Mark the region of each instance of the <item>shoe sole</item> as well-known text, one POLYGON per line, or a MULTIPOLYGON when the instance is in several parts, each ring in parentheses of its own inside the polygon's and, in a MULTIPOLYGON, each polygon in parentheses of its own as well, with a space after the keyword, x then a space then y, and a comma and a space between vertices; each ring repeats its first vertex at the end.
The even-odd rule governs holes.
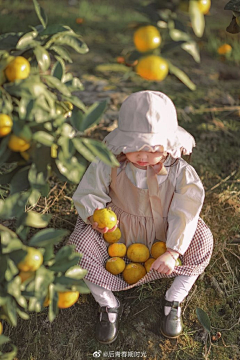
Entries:
POLYGON ((161 328, 160 330, 163 336, 170 339, 174 339, 178 338, 181 334, 180 334, 176 336, 170 336, 165 334, 162 330, 161 328))

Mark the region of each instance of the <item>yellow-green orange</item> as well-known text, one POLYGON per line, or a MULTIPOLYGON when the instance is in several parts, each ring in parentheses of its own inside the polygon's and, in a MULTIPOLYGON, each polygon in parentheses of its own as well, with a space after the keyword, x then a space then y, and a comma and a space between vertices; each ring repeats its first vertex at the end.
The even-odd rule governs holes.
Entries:
POLYGON ((11 131, 13 124, 12 120, 9 115, 4 114, 0 114, 0 137, 3 137, 9 134, 11 131))
POLYGON ((28 279, 34 276, 35 272, 33 271, 20 271, 18 275, 21 279, 21 281, 22 283, 28 279))
POLYGON ((201 13, 205 15, 208 14, 209 11, 211 6, 211 0, 198 0, 198 6, 201 13))
POLYGON ((139 243, 135 243, 131 245, 130 245, 127 250, 127 256, 131 261, 136 262, 144 262, 148 259, 150 255, 148 247, 146 245, 139 243))
POLYGON ((1 322, 0 323, 0 336, 3 332, 3 326, 1 322))
MULTIPOLYGON (((58 292, 58 302, 57 306, 60 308, 68 308, 75 304, 79 297, 79 292, 77 291, 68 291, 64 292, 58 292)), ((45 299, 44 303, 46 307, 49 303, 45 299), (45 302, 46 301, 46 304, 45 302)))
POLYGON ((127 249, 125 244, 121 243, 112 243, 108 248, 108 253, 110 257, 116 257, 114 256, 120 257, 124 257, 126 255, 127 249))
POLYGON ((125 268, 126 265, 124 260, 122 258, 118 257, 113 257, 109 259, 108 259, 106 263, 106 270, 110 272, 110 273, 114 275, 118 275, 118 274, 122 273, 125 268))
POLYGON ((22 138, 15 135, 16 134, 11 134, 8 144, 8 146, 12 151, 17 152, 23 152, 29 149, 30 147, 30 142, 29 142, 22 138))
POLYGON ((161 241, 157 241, 159 242, 156 242, 152 245, 151 250, 151 256, 156 259, 164 253, 165 253, 166 249, 166 243, 161 241))
POLYGON ((107 241, 109 243, 114 243, 118 241, 121 237, 121 232, 119 228, 117 227, 114 231, 105 233, 104 234, 103 236, 106 242, 107 241))
POLYGON ((127 264, 123 272, 123 279, 129 284, 133 284, 137 282, 146 274, 146 270, 143 265, 142 265, 138 263, 131 263, 127 264))
POLYGON ((231 45, 227 44, 223 44, 223 45, 219 47, 217 51, 218 51, 218 54, 223 55, 224 55, 231 52, 232 50, 232 49, 231 45))
POLYGON ((28 77, 30 72, 30 65, 29 61, 25 58, 21 56, 17 56, 6 66, 5 70, 5 74, 7 78, 10 82, 12 82, 19 79, 24 79, 28 77))
POLYGON ((161 81, 165 79, 168 74, 169 69, 167 61, 162 58, 162 57, 155 55, 150 55, 139 59, 138 63, 135 68, 137 73, 138 74, 143 78, 149 80, 161 81))
POLYGON ((19 270, 26 272, 32 271, 31 272, 35 271, 41 266, 43 262, 43 258, 42 254, 38 249, 31 247, 27 247, 27 254, 21 262, 17 265, 19 270))
POLYGON ((110 229, 112 229, 117 223, 117 217, 115 213, 110 209, 106 208, 102 209, 98 209, 94 211, 93 217, 93 221, 98 223, 98 227, 100 228, 104 228, 106 227, 110 229))
POLYGON ((153 263, 156 259, 152 258, 149 258, 144 264, 146 271, 149 272, 150 270, 150 268, 153 263))
POLYGON ((155 26, 150 25, 141 27, 135 31, 134 36, 134 43, 137 50, 141 52, 145 52, 151 50, 152 50, 160 46, 161 42, 161 38, 160 34, 158 30, 155 26))

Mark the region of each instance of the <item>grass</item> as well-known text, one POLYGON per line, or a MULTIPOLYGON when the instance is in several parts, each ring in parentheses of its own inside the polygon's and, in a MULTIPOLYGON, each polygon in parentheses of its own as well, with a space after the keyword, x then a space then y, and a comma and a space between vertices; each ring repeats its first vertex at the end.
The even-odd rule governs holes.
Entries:
MULTIPOLYGON (((167 340, 159 334, 163 296, 171 281, 166 279, 124 292, 116 293, 124 304, 124 312, 119 337, 114 344, 107 346, 97 343, 94 338, 94 328, 97 306, 91 295, 81 296, 79 302, 69 309, 61 310, 56 320, 51 325, 47 318, 47 310, 38 314, 31 314, 29 322, 20 319, 16 328, 5 326, 4 333, 10 336, 19 349, 16 360, 84 360, 93 358, 93 352, 99 350, 108 355, 100 358, 110 358, 109 352, 136 351, 146 352, 146 360, 191 360, 196 358, 218 360, 236 360, 240 358, 239 343, 240 334, 239 325, 239 268, 240 253, 239 244, 240 164, 239 71, 239 35, 229 36, 224 31, 231 16, 222 10, 226 1, 214 3, 211 10, 212 16, 207 17, 207 30, 202 41, 201 64, 195 64, 189 55, 176 50, 170 55, 175 59, 179 59, 179 65, 197 85, 197 90, 192 92, 173 76, 169 76, 162 83, 148 82, 131 73, 123 75, 118 69, 111 71, 105 67, 99 69, 98 65, 107 64, 115 64, 115 58, 128 50, 132 47, 132 29, 127 26, 131 21, 145 21, 144 17, 132 9, 138 1, 80 1, 78 6, 69 7, 66 1, 40 1, 49 17, 49 23, 63 23, 69 25, 83 36, 90 49, 87 55, 74 57, 73 71, 78 74, 85 84, 87 90, 103 81, 107 83, 106 89, 102 88, 90 94, 99 93, 109 98, 109 107, 115 111, 119 108, 122 98, 134 91, 148 89, 166 92, 176 104, 180 124, 196 137, 197 146, 193 153, 191 163, 195 167, 205 186, 206 198, 201 215, 213 232, 215 244, 213 255, 210 263, 204 274, 200 276, 183 305, 184 321, 185 326, 183 335, 178 340, 167 340), (219 340, 210 342, 196 316, 196 307, 202 308, 210 317, 212 337, 221 332, 219 340), (216 53, 217 46, 223 42, 231 43, 233 50, 231 57, 222 60, 216 53), (82 25, 76 23, 76 17, 81 17, 85 20, 82 25)), ((52 177, 49 197, 40 201, 34 209, 40 212, 52 214, 51 226, 73 230, 77 216, 71 200, 75 187, 59 183, 52 177)), ((25 2, 0 0, 0 33, 11 31, 28 31, 27 24, 38 25, 31 0, 25 2)), ((91 136, 101 140, 106 133, 106 127, 112 124, 104 118, 97 128, 92 129, 91 136)), ((6 188, 0 188, 0 198, 4 196, 6 188)), ((65 243, 67 238, 57 249, 65 243)))

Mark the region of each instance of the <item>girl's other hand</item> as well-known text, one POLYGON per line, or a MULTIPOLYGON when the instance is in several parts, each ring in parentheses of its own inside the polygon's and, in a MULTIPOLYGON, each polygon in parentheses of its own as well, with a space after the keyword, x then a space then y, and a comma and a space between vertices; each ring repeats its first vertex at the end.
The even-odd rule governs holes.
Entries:
POLYGON ((103 228, 99 228, 98 225, 98 223, 93 221, 93 216, 90 216, 88 219, 92 226, 92 228, 103 234, 109 232, 113 232, 117 228, 119 221, 117 221, 117 224, 111 229, 110 229, 107 227, 103 228))
POLYGON ((160 256, 155 260, 151 266, 150 270, 153 269, 163 274, 170 275, 173 271, 175 267, 177 258, 175 261, 172 255, 168 252, 166 252, 160 256))

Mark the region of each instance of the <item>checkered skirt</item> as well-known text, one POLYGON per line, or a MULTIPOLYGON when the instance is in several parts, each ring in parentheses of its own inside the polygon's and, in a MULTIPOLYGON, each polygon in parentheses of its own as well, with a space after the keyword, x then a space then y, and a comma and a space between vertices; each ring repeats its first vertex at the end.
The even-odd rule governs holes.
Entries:
MULTIPOLYGON (((201 218, 199 218, 197 228, 194 236, 187 250, 183 256, 179 256, 182 262, 182 266, 176 266, 173 272, 169 275, 161 274, 154 270, 152 270, 136 283, 132 285, 128 285, 123 279, 122 275, 113 275, 105 269, 105 265, 106 261, 109 257, 107 249, 108 245, 101 234, 92 228, 92 226, 87 224, 79 217, 78 217, 75 228, 69 239, 68 244, 75 245, 76 251, 83 254, 83 256, 79 264, 82 268, 87 269, 88 272, 85 278, 91 282, 112 291, 120 291, 129 289, 136 286, 162 278, 168 278, 180 275, 192 276, 201 274, 209 263, 211 257, 213 246, 213 239, 211 231, 201 218)), ((131 262, 126 258, 124 258, 127 263, 131 262)))

